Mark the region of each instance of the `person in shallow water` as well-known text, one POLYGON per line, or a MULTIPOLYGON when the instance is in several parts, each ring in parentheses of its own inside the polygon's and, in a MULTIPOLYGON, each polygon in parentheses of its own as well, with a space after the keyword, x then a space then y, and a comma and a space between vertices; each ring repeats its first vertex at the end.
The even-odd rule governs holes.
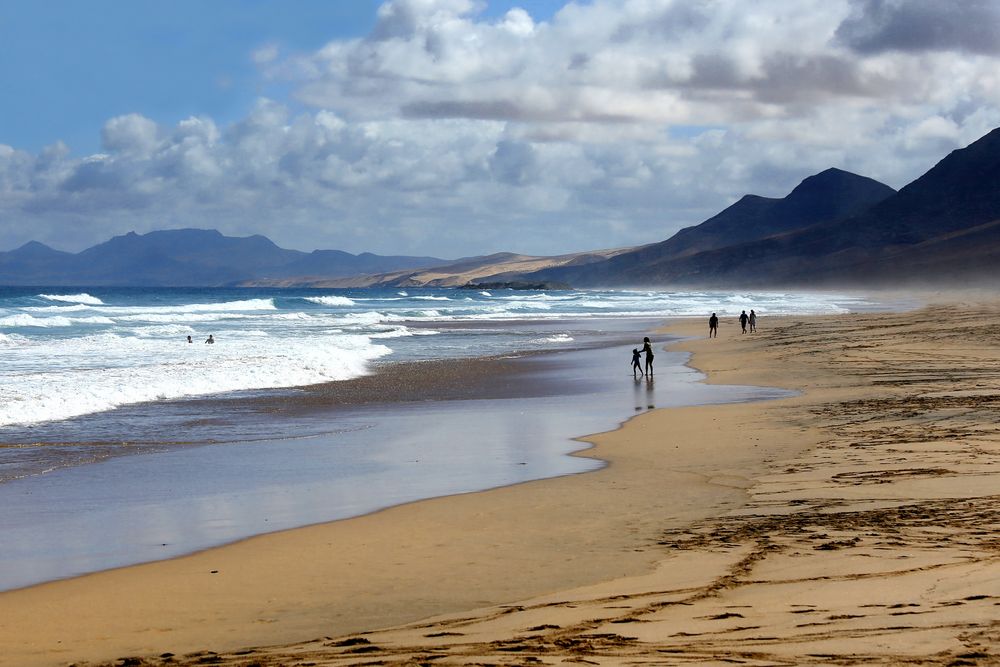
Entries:
POLYGON ((644 374, 641 367, 640 360, 640 351, 635 348, 632 351, 632 362, 633 374, 636 378, 636 370, 640 374, 644 374))
POLYGON ((207 344, 213 344, 215 343, 214 338, 212 334, 210 334, 208 338, 205 342, 207 344))
POLYGON ((187 342, 189 343, 193 343, 192 336, 188 335, 187 338, 187 342))
POLYGON ((649 337, 644 337, 644 342, 642 350, 645 354, 645 373, 647 376, 651 376, 653 372, 653 362, 654 356, 649 337))

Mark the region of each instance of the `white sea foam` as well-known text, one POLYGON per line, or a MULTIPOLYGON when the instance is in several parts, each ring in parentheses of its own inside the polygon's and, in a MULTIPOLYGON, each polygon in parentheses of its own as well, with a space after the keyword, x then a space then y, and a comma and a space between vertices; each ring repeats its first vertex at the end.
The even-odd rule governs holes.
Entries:
POLYGON ((376 311, 366 311, 358 313, 348 313, 336 316, 331 316, 331 321, 337 325, 358 326, 368 326, 381 324, 402 322, 413 318, 401 314, 376 311))
POLYGON ((60 295, 40 294, 38 297, 52 301, 68 302, 73 303, 78 303, 92 305, 103 305, 103 300, 86 293, 78 293, 80 294, 60 295))
POLYGON ((480 291, 479 294, 483 296, 490 297, 492 297, 492 294, 490 292, 486 291, 480 291))
POLYGON ((566 343, 571 342, 575 339, 567 334, 558 334, 551 336, 533 340, 533 342, 540 343, 566 343))
POLYGON ((273 299, 251 299, 227 302, 186 304, 167 306, 104 306, 97 309, 101 312, 112 314, 172 313, 221 313, 267 311, 278 310, 273 299))
POLYGON ((452 299, 446 296, 426 296, 419 296, 411 297, 415 300, 440 301, 451 301, 452 299))
POLYGON ((197 332, 192 326, 177 324, 170 324, 166 325, 157 325, 136 327, 132 330, 136 336, 143 337, 162 337, 183 336, 195 333, 197 332))
POLYGON ((172 323, 187 322, 191 323, 214 322, 229 320, 238 320, 247 318, 246 314, 221 312, 217 313, 208 313, 186 312, 166 313, 150 312, 141 314, 127 315, 114 315, 114 320, 121 322, 151 322, 172 323))
POLYGON ((405 291, 400 291, 396 293, 400 296, 405 297, 409 296, 407 295, 409 294, 405 291))
POLYGON ((369 338, 376 339, 380 339, 397 338, 415 336, 427 336, 440 335, 439 331, 427 329, 411 329, 404 326, 400 326, 368 334, 369 338))
POLYGON ((581 294, 557 295, 551 295, 544 292, 539 294, 521 294, 498 297, 499 299, 517 301, 533 300, 542 301, 563 301, 574 300, 580 298, 581 294))
POLYGON ((309 313, 301 312, 281 312, 281 313, 261 315, 257 317, 262 317, 266 319, 274 320, 295 321, 315 321, 325 319, 321 316, 317 316, 309 313))
POLYGON ((413 331, 404 326, 400 327, 368 334, 370 338, 377 339, 384 339, 406 337, 415 335, 413 331))
POLYGON ((62 326, 70 326, 71 324, 68 318, 62 317, 38 318, 26 313, 17 314, 0 317, 0 327, 39 327, 62 326))
POLYGON ((77 312, 85 310, 92 310, 94 306, 83 304, 74 304, 76 305, 61 306, 57 305, 51 306, 46 306, 24 307, 23 310, 28 312, 49 313, 64 313, 77 312))
POLYGON ((305 297, 304 300, 317 304, 331 306, 351 306, 355 305, 355 301, 350 298, 342 296, 320 296, 316 297, 305 297))
POLYGON ((35 423, 107 410, 132 403, 241 390, 296 386, 356 377, 367 372, 367 362, 391 352, 388 347, 374 343, 366 336, 344 334, 288 338, 275 345, 266 337, 226 337, 213 346, 132 336, 124 337, 104 334, 59 341, 36 342, 23 349, 15 348, 13 368, 22 369, 21 357, 49 355, 49 363, 45 367, 4 374, 0 379, 0 424, 35 423))

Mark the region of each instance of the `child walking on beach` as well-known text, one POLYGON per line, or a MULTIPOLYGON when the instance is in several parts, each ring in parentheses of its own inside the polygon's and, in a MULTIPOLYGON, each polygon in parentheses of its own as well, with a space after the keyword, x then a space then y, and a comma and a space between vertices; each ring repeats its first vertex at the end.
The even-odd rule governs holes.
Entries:
POLYGON ((637 377, 636 371, 639 371, 639 374, 644 374, 641 367, 640 358, 641 353, 638 349, 634 348, 632 351, 632 362, 633 374, 634 378, 637 377))

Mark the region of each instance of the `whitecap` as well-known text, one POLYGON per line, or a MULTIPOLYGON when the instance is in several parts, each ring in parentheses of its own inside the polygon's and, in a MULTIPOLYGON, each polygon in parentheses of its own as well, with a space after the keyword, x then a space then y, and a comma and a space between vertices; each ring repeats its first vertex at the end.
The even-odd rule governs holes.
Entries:
POLYGON ((63 295, 55 294, 39 294, 38 297, 48 300, 53 301, 87 304, 90 305, 103 305, 104 301, 87 293, 80 293, 78 294, 63 295))
POLYGON ((93 306, 82 304, 75 304, 77 305, 59 306, 47 306, 25 307, 22 310, 29 312, 48 313, 54 313, 77 312, 85 310, 92 310, 93 306))
POLYGON ((405 327, 400 327, 368 334, 369 338, 376 339, 383 339, 405 337, 413 336, 415 334, 411 330, 404 326, 405 327))
POLYGON ((331 306, 351 306, 355 305, 355 301, 350 298, 342 296, 320 296, 316 297, 304 297, 305 300, 317 304, 331 306))
POLYGON ((273 299, 250 299, 236 301, 209 303, 182 304, 171 306, 104 306, 95 308, 101 312, 111 314, 171 313, 214 313, 268 311, 278 310, 273 299))
POLYGON ((21 313, 4 317, 0 317, 0 326, 7 327, 39 327, 43 328, 56 327, 65 327, 72 326, 73 323, 71 319, 63 316, 56 316, 52 317, 38 318, 26 313, 21 313))
POLYGON ((25 357, 45 354, 49 360, 44 368, 0 376, 0 424, 37 423, 108 410, 127 404, 243 390, 299 386, 347 379, 368 373, 368 362, 391 352, 389 348, 362 335, 295 336, 282 339, 279 347, 267 336, 225 336, 215 346, 193 345, 170 339, 105 334, 41 343, 19 354, 25 357))

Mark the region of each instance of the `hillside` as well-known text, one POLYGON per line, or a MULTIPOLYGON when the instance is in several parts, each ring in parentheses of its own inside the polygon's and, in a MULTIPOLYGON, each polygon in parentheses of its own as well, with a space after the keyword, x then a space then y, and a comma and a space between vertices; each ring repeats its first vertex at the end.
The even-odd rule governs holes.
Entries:
POLYGON ((519 275, 522 280, 561 280, 577 286, 805 287, 886 287, 905 284, 931 287, 1000 284, 1000 135, 998 128, 967 147, 952 152, 922 176, 895 193, 873 181, 832 169, 807 179, 783 200, 747 196, 716 216, 665 241, 591 265, 584 271, 560 268, 519 275))
MULTIPOLYGON (((500 253, 480 257, 466 258, 419 270, 408 270, 338 278, 296 278, 281 280, 253 281, 245 284, 259 286, 334 288, 363 287, 459 287, 472 283, 518 281, 520 276, 558 267, 588 266, 634 249, 626 248, 575 253, 550 257, 522 255, 511 253, 500 253)), ((557 281, 546 280, 532 282, 553 283, 557 281)))
POLYGON ((893 195, 893 189, 872 179, 836 169, 830 169, 805 179, 784 198, 767 198, 748 194, 715 216, 696 226, 683 229, 665 241, 623 253, 606 261, 590 265, 583 269, 572 267, 556 268, 525 275, 524 279, 564 281, 579 286, 642 285, 663 284, 679 278, 698 277, 716 250, 806 228, 815 225, 843 220, 893 195), (679 275, 671 272, 674 265, 686 268, 686 272, 679 275))

